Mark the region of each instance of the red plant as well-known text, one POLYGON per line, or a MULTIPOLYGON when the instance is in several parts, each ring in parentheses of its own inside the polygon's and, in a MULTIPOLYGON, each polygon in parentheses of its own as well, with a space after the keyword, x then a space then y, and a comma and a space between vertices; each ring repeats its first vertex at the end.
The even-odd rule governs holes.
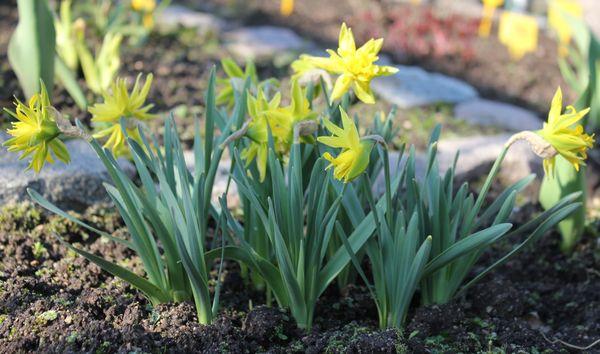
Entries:
POLYGON ((352 23, 358 36, 362 38, 385 37, 385 49, 413 58, 428 57, 440 58, 452 56, 460 56, 463 60, 468 61, 474 57, 473 42, 477 36, 479 20, 464 17, 456 14, 448 15, 441 15, 428 6, 415 7, 411 6, 398 6, 397 8, 381 16, 377 16, 371 12, 365 12, 358 15, 352 23))

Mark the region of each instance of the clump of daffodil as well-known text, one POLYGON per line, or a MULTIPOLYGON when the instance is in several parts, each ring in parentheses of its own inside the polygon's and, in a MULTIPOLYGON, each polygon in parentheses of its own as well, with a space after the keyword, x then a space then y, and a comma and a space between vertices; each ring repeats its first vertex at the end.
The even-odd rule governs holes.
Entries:
POLYGON ((64 143, 59 139, 60 131, 54 117, 54 109, 52 109, 47 91, 45 86, 42 81, 41 86, 41 92, 32 96, 27 105, 16 99, 16 108, 14 112, 7 109, 4 110, 18 120, 12 123, 12 128, 6 131, 13 137, 5 141, 3 145, 8 147, 8 151, 13 152, 21 152, 20 160, 31 156, 31 161, 27 169, 33 169, 36 173, 41 170, 46 162, 53 163, 55 158, 65 163, 70 162, 70 156, 64 143))
POLYGON ((340 98, 352 88, 357 98, 365 103, 372 104, 376 101, 370 87, 371 80, 376 77, 390 75, 395 73, 399 70, 393 67, 376 65, 375 62, 379 59, 378 54, 383 44, 383 39, 371 39, 357 50, 352 30, 343 23, 339 35, 339 45, 337 52, 332 50, 327 50, 330 58, 302 55, 300 58, 302 65, 295 66, 307 70, 309 66, 325 70, 331 73, 339 75, 334 85, 333 91, 331 95, 331 100, 336 100, 340 98))
MULTIPOLYGON (((590 110, 589 107, 578 112, 573 106, 568 106, 566 112, 562 114, 562 93, 560 88, 558 88, 553 98, 547 121, 538 134, 554 148, 558 154, 565 158, 578 171, 580 165, 584 165, 587 158, 587 150, 593 147, 594 141, 594 136, 586 134, 582 125, 578 124, 590 110)), ((544 160, 544 168, 546 172, 551 174, 554 169, 555 156, 544 160)))
POLYGON ((156 7, 156 0, 131 0, 131 6, 133 10, 138 12, 142 14, 142 22, 144 27, 148 29, 152 28, 154 24, 154 18, 153 13, 156 7))
POLYGON ((141 140, 137 127, 137 122, 151 119, 156 117, 156 115, 148 113, 154 104, 145 104, 146 98, 149 92, 153 78, 152 74, 148 75, 143 86, 140 83, 141 73, 137 78, 131 93, 128 92, 126 80, 118 77, 111 86, 110 91, 103 93, 104 102, 95 104, 88 109, 92 116, 92 121, 98 129, 93 138, 108 138, 104 145, 105 148, 110 148, 116 156, 119 156, 128 154, 128 149, 125 143, 126 139, 121 128, 120 123, 121 118, 125 119, 127 134, 132 138, 138 141, 141 140))
POLYGON ((249 95, 247 100, 248 112, 251 118, 245 134, 251 141, 249 146, 242 151, 241 156, 246 162, 246 166, 256 159, 260 180, 263 181, 266 175, 268 148, 268 138, 270 130, 276 152, 279 156, 283 157, 289 152, 293 139, 294 128, 299 122, 311 121, 315 119, 317 115, 311 109, 304 90, 299 85, 295 79, 291 85, 291 97, 289 106, 281 107, 281 94, 277 92, 269 102, 265 96, 263 90, 259 88, 256 97, 249 95))
POLYGON ((372 140, 361 140, 357 129, 354 123, 349 117, 345 111, 340 107, 342 122, 342 127, 340 128, 327 119, 324 119, 325 127, 334 135, 325 137, 318 137, 317 141, 334 148, 342 148, 341 152, 335 157, 326 151, 322 156, 330 163, 327 168, 328 169, 333 167, 334 171, 334 177, 347 183, 359 176, 369 166, 369 159, 374 143, 372 140))

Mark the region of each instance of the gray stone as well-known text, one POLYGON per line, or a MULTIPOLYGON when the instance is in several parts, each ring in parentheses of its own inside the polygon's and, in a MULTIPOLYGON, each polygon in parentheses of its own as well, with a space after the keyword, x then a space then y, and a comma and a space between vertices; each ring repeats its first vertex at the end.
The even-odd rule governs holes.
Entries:
MULTIPOLYGON (((25 160, 18 160, 18 154, 10 153, 4 147, 0 148, 0 205, 31 200, 27 193, 27 188, 32 188, 62 208, 80 211, 91 205, 98 203, 106 203, 110 201, 102 183, 111 181, 104 166, 93 150, 85 141, 79 140, 66 141, 67 147, 71 155, 71 163, 66 165, 60 161, 53 164, 46 164, 38 175, 32 170, 25 171, 29 161, 25 160)), ((135 175, 135 170, 132 164, 126 160, 120 158, 119 163, 124 170, 130 177, 135 175)), ((4 141, 7 137, 4 133, 0 133, 0 141, 4 141)))
POLYGON ((465 120, 472 124, 487 126, 495 126, 510 131, 537 130, 542 128, 542 122, 534 112, 510 104, 481 99, 470 100, 456 105, 454 113, 455 117, 461 119, 465 120))
POLYGON ((211 14, 195 11, 180 5, 172 5, 167 7, 158 15, 157 24, 163 28, 172 29, 180 26, 190 28, 196 28, 200 34, 213 33, 219 33, 226 27, 224 21, 217 17, 211 14))
MULTIPOLYGON (((447 140, 442 140, 438 142, 438 153, 441 171, 444 171, 452 165, 456 153, 460 152, 456 168, 456 175, 461 180, 472 180, 488 174, 492 165, 502 150, 505 143, 510 139, 510 134, 503 134, 491 136, 480 136, 466 137, 447 140)), ((526 143, 522 142, 517 142, 509 150, 501 167, 499 176, 501 181, 507 184, 511 184, 532 173, 539 174, 542 170, 542 161, 534 154, 526 143)))
MULTIPOLYGON (((453 165, 456 153, 460 151, 456 167, 455 174, 457 181, 472 181, 487 176, 492 166, 510 135, 503 134, 492 136, 480 136, 466 137, 439 141, 437 157, 441 176, 453 165)), ((543 175, 542 160, 535 155, 525 142, 517 142, 511 147, 502 163, 498 179, 505 187, 533 173, 541 177, 543 175)), ((427 163, 426 153, 418 152, 415 156, 415 174, 417 179, 422 181, 425 176, 427 163)), ((398 163, 399 154, 393 152, 390 156, 391 174, 395 175, 399 172, 395 170, 398 163)), ((532 183, 526 194, 532 198, 536 198, 535 194, 537 193, 540 179, 537 179, 537 183, 532 183)), ((380 193, 384 192, 383 176, 379 175, 374 187, 375 192, 380 193)), ((406 162, 407 154, 405 154, 399 165, 402 169, 406 162)))
POLYGON ((600 38, 600 1, 596 0, 580 0, 583 10, 584 17, 587 23, 595 34, 595 36, 600 38))
POLYGON ((406 66, 396 66, 400 71, 394 75, 385 77, 380 77, 373 80, 372 85, 372 90, 384 99, 405 109, 419 106, 423 106, 438 103, 456 103, 473 99, 478 96, 477 91, 470 85, 460 80, 437 73, 430 73, 418 67, 406 66))
POLYGON ((272 26, 259 26, 255 27, 246 27, 227 32, 224 36, 226 48, 232 55, 241 61, 249 59, 259 62, 271 60, 283 56, 288 56, 309 49, 311 45, 290 29, 272 26))
MULTIPOLYGON (((211 197, 212 201, 215 205, 218 205, 219 199, 226 192, 231 164, 231 159, 224 157, 220 162, 217 171, 211 197)), ((233 209, 241 206, 236 184, 232 178, 227 195, 227 203, 229 208, 233 209)), ((194 155, 193 151, 184 151, 184 158, 187 166, 190 171, 193 171, 195 166, 194 155)))

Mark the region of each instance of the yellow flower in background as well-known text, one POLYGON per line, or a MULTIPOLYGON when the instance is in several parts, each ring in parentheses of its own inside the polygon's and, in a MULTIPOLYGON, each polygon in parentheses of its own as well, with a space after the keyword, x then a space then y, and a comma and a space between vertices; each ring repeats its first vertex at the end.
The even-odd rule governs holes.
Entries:
POLYGON ((294 7, 294 0, 281 0, 280 9, 281 16, 282 15, 286 17, 289 16, 293 13, 294 7))
POLYGON ((551 0, 548 5, 548 24, 556 33, 559 43, 559 53, 564 56, 568 53, 568 45, 571 39, 572 34, 571 27, 564 16, 571 16, 577 18, 581 18, 583 14, 583 10, 581 5, 578 1, 572 0, 551 0))
POLYGON ((515 60, 520 60, 526 53, 533 52, 537 49, 538 39, 538 23, 534 17, 512 12, 504 12, 500 18, 499 31, 499 39, 508 49, 512 58, 515 60))
MULTIPOLYGON (((572 164, 578 172, 580 165, 584 165, 587 158, 587 150, 593 147, 594 142, 594 136, 586 134, 582 125, 575 125, 591 110, 587 108, 578 112, 573 106, 568 106, 566 112, 562 115, 562 94, 560 86, 554 95, 548 117, 548 121, 544 124, 543 128, 537 133, 555 149, 558 154, 559 154, 572 164)), ((554 168, 555 160, 555 156, 544 160, 544 169, 547 175, 552 175, 554 168)))
POLYGON ((153 12, 156 7, 156 1, 154 0, 132 0, 131 2, 131 6, 133 10, 140 12, 153 12))
POLYGON ((41 88, 41 92, 32 96, 27 105, 16 99, 16 110, 13 112, 6 109, 4 110, 18 120, 12 123, 12 129, 8 129, 7 133, 13 137, 5 141, 3 145, 8 147, 8 152, 22 152, 19 160, 32 156, 28 169, 33 169, 37 174, 41 170, 46 162, 53 163, 54 159, 52 155, 57 159, 65 163, 69 163, 70 157, 65 145, 59 138, 60 131, 55 121, 48 94, 45 86, 42 81, 41 88))
POLYGON ((347 183, 359 176, 368 167, 370 155, 374 142, 372 141, 361 140, 357 129, 354 123, 348 116, 346 112, 340 107, 342 122, 342 128, 337 126, 327 119, 324 119, 325 127, 334 135, 325 137, 318 137, 317 141, 334 148, 342 148, 341 152, 334 158, 328 151, 322 155, 330 163, 326 169, 333 168, 334 177, 347 183))
POLYGON ((332 50, 327 50, 330 58, 302 55, 299 60, 303 65, 296 65, 307 71, 308 66, 325 70, 331 73, 340 75, 335 82, 331 97, 332 101, 340 98, 352 88, 358 99, 365 103, 372 104, 376 101, 370 87, 371 80, 376 77, 390 75, 396 73, 399 69, 389 66, 381 66, 374 64, 379 58, 378 54, 383 44, 383 39, 371 39, 361 47, 357 49, 352 31, 343 22, 339 36, 339 45, 337 52, 332 50))
POLYGON ((151 29, 154 24, 154 17, 153 13, 156 7, 156 0, 132 0, 131 3, 132 10, 142 13, 142 25, 147 29, 151 29))
MULTIPOLYGON (((157 116, 148 112, 153 106, 153 104, 144 105, 151 86, 153 78, 152 74, 147 75, 144 85, 140 86, 141 73, 137 78, 130 94, 127 89, 127 83, 125 79, 119 78, 112 84, 110 92, 103 93, 104 102, 95 104, 88 109, 92 116, 92 122, 99 128, 94 137, 99 138, 109 137, 103 147, 110 148, 116 156, 127 154, 127 148, 125 144, 125 137, 120 126, 120 119, 124 118, 127 123, 135 123, 135 120, 141 121, 151 119, 157 116)), ((127 131, 133 139, 140 138, 136 128, 128 126, 127 131)))
POLYGON ((503 5, 504 0, 483 0, 483 10, 482 17, 479 28, 479 35, 482 37, 487 37, 490 35, 493 17, 495 12, 496 8, 503 5))

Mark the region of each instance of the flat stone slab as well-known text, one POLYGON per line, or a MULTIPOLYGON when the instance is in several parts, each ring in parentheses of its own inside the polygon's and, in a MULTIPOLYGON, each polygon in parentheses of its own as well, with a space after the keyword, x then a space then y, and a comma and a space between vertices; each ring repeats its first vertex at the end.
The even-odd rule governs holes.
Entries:
POLYGON ((216 33, 220 33, 226 26, 223 20, 211 14, 202 12, 195 11, 184 6, 178 5, 170 5, 160 12, 157 18, 157 25, 170 29, 179 27, 196 28, 199 33, 207 33, 211 32, 216 33))
MULTIPOLYGON (((212 193, 211 198, 214 205, 219 205, 219 198, 227 191, 227 187, 231 162, 230 158, 223 157, 218 166, 212 193)), ((232 179, 229 188, 227 196, 227 204, 230 209, 241 207, 241 205, 236 183, 232 179)), ((194 153, 193 151, 184 151, 184 157, 187 168, 191 171, 194 171, 195 166, 194 153)))
MULTIPOLYGON (((7 151, 5 147, 0 147, 0 205, 31 200, 26 190, 31 187, 48 199, 62 208, 81 211, 87 207, 99 203, 111 202, 103 186, 103 182, 110 182, 110 178, 104 166, 93 150, 84 140, 72 140, 65 143, 71 155, 71 163, 66 165, 60 161, 53 164, 46 164, 38 175, 33 170, 24 171, 29 164, 29 160, 18 160, 18 155, 7 151)), ((120 165, 130 177, 136 174, 134 167, 129 161, 124 159, 119 159, 120 165)), ((0 132, 0 142, 6 141, 7 135, 0 132)))
MULTIPOLYGON (((507 140, 510 138, 510 133, 490 136, 479 136, 465 137, 447 140, 443 139, 438 142, 437 156, 440 174, 443 175, 453 165, 456 153, 460 152, 456 167, 455 174, 457 181, 471 181, 486 177, 507 140)), ((533 173, 539 177, 543 176, 542 160, 534 154, 525 142, 517 142, 511 147, 502 164, 498 178, 503 185, 509 185, 533 173)), ((418 180, 422 181, 425 177, 427 162, 426 152, 416 152, 415 157, 415 173, 418 180)), ((395 169, 398 163, 399 155, 394 152, 390 155, 391 175, 399 173, 395 169)), ((376 181, 374 191, 379 194, 384 192, 383 176, 381 174, 376 181)), ((532 183, 527 191, 527 195, 532 198, 536 198, 537 189, 536 183, 532 183)), ((405 153, 400 163, 401 169, 405 164, 409 153, 405 153)), ((539 183, 540 177, 536 181, 539 183)))
POLYGON ((462 119, 470 123, 485 126, 493 126, 501 128, 505 130, 516 132, 526 130, 530 130, 534 131, 542 128, 542 122, 535 113, 529 110, 509 104, 483 99, 475 99, 457 104, 454 109, 454 114, 456 118, 462 119))
POLYGON ((305 40, 293 31, 287 28, 272 26, 258 26, 256 27, 244 27, 228 32, 224 34, 225 46, 230 53, 240 61, 244 61, 250 59, 258 62, 262 62, 275 59, 279 56, 303 51, 307 50, 311 47, 311 43, 305 40))
POLYGON ((477 92, 471 85, 458 79, 437 73, 430 73, 418 67, 397 65, 399 72, 391 76, 375 78, 372 82, 372 88, 374 92, 384 99, 405 109, 414 107, 430 105, 438 103, 449 103, 453 104, 473 99, 479 96, 477 92))

